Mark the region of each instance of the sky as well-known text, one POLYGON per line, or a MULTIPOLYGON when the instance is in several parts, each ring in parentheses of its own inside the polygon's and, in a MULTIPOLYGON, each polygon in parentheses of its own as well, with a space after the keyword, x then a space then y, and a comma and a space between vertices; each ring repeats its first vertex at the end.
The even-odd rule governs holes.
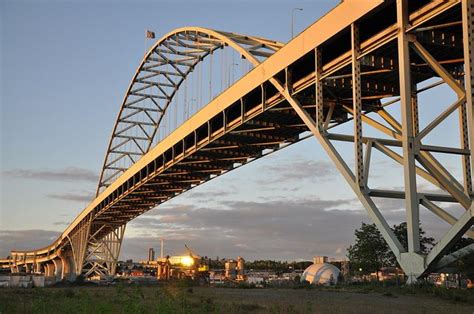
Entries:
MULTIPOLYGON (((334 0, 304 1, 152 1, 0 0, 1 117, 0 134, 0 256, 7 256, 10 249, 29 249, 46 245, 53 241, 86 206, 94 194, 111 132, 124 94, 147 45, 144 36, 145 29, 153 30, 158 38, 173 29, 185 26, 198 26, 264 37, 284 42, 288 41, 291 31, 291 12, 296 6, 304 9, 295 13, 295 33, 301 32, 338 3, 334 0)), ((339 258, 346 256, 346 248, 352 243, 354 230, 370 220, 354 194, 315 140, 311 138, 220 177, 179 196, 128 223, 120 259, 145 259, 149 246, 159 250, 159 238, 165 238, 165 253, 171 255, 184 253, 184 243, 203 256, 255 259, 309 260, 316 254, 339 258)), ((389 160, 374 155, 373 182, 383 187, 400 189, 403 184, 402 169, 389 160)), ((403 201, 385 201, 379 203, 390 224, 404 221, 403 201)), ((434 90, 432 97, 421 100, 434 104, 427 111, 426 117, 440 111, 441 103, 453 100, 453 94, 443 86, 434 90)), ((422 209, 423 226, 431 236, 438 237, 448 227, 422 209)), ((453 134, 449 126, 442 126, 432 139, 434 143, 453 134)))

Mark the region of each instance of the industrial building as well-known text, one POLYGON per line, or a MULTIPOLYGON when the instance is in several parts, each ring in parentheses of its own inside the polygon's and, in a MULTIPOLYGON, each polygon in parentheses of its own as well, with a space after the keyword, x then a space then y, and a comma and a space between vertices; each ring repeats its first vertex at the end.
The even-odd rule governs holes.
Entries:
POLYGON ((332 264, 328 263, 328 258, 325 256, 318 256, 313 259, 313 264, 306 269, 303 273, 300 280, 303 282, 307 281, 311 284, 329 285, 333 285, 337 284, 341 271, 337 267, 332 264))

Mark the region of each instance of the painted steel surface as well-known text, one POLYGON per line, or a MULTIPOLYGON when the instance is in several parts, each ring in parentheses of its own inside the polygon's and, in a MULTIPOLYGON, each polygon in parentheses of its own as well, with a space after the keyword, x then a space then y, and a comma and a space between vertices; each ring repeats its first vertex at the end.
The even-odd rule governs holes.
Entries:
MULTIPOLYGON (((318 140, 368 212, 411 280, 415 280, 441 263, 448 248, 462 235, 473 236, 472 177, 473 118, 472 99, 472 37, 473 5, 471 0, 455 1, 350 1, 346 0, 285 45, 266 39, 194 27, 179 29, 169 33, 157 42, 143 59, 128 88, 117 120, 106 156, 96 197, 67 228, 56 242, 45 248, 26 252, 12 251, 12 259, 8 260, 10 267, 61 259, 65 268, 73 260, 76 274, 107 276, 114 273, 125 226, 128 221, 185 191, 254 160, 306 138, 308 131, 318 140), (160 120, 151 119, 151 112, 164 114, 172 96, 194 66, 222 45, 228 45, 255 67, 156 145, 151 146, 160 120), (369 188, 370 155, 374 148, 403 166, 405 181, 404 191, 392 191, 369 188), (424 128, 419 127, 417 95, 442 83, 448 85, 458 96, 458 100, 424 128), (418 235, 419 205, 425 207, 453 226, 427 256, 420 253, 418 235), (395 236, 373 199, 378 197, 406 199, 409 245, 406 249, 395 236), (459 111, 461 147, 425 145, 421 140, 454 111, 459 111), (145 81, 142 74, 167 62, 177 64, 184 62, 172 75, 179 77, 175 84, 145 81), (433 156, 432 152, 463 156, 463 183, 456 180, 443 164, 433 156), (352 169, 333 145, 333 141, 354 142, 356 166, 352 169), (120 132, 130 124, 129 116, 145 113, 149 117, 133 125, 142 129, 145 136, 140 139, 120 132), (433 202, 453 202, 459 204, 467 210, 461 217, 455 218, 433 202), (443 190, 445 194, 419 192, 416 183, 417 175, 443 190), (333 127, 354 120, 353 135, 332 133, 333 127), (368 124, 385 135, 380 137, 365 137, 362 129, 368 124), (134 142, 139 147, 128 151, 117 151, 116 142, 134 142), (397 104, 401 109, 401 122, 390 115, 385 108, 397 104), (416 84, 436 77, 443 81, 417 91, 416 84), (161 99, 143 92, 157 84, 165 97, 161 99), (117 158, 130 158, 129 167, 121 169, 113 166, 117 158), (155 99, 156 108, 136 106, 146 99, 155 99), (170 48, 170 43, 195 52, 191 57, 186 53, 170 48), (165 50, 179 59, 168 60, 163 54, 165 50), (399 155, 392 147, 401 147, 403 152, 399 155), (400 97, 388 102, 384 100, 390 97, 400 97), (140 158, 131 158, 132 153, 140 158)), ((164 70, 150 72, 162 75, 164 70)))

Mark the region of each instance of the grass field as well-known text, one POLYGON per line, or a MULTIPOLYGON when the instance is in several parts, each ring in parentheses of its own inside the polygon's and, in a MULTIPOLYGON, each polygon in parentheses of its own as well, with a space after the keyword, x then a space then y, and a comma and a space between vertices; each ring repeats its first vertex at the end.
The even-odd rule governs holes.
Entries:
POLYGON ((122 285, 105 287, 93 286, 37 288, 29 289, 0 289, 0 313, 167 313, 446 313, 474 313, 474 291, 449 290, 429 288, 387 288, 368 286, 336 288, 292 289, 249 289, 202 287, 192 287, 177 283, 157 286, 144 286, 122 285))

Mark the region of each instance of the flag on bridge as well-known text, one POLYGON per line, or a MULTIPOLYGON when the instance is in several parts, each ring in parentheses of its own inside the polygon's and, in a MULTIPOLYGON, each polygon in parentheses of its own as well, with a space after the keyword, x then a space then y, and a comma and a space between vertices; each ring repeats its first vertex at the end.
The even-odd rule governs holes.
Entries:
POLYGON ((155 37, 155 33, 153 31, 147 30, 146 31, 146 38, 150 39, 154 39, 155 37))

